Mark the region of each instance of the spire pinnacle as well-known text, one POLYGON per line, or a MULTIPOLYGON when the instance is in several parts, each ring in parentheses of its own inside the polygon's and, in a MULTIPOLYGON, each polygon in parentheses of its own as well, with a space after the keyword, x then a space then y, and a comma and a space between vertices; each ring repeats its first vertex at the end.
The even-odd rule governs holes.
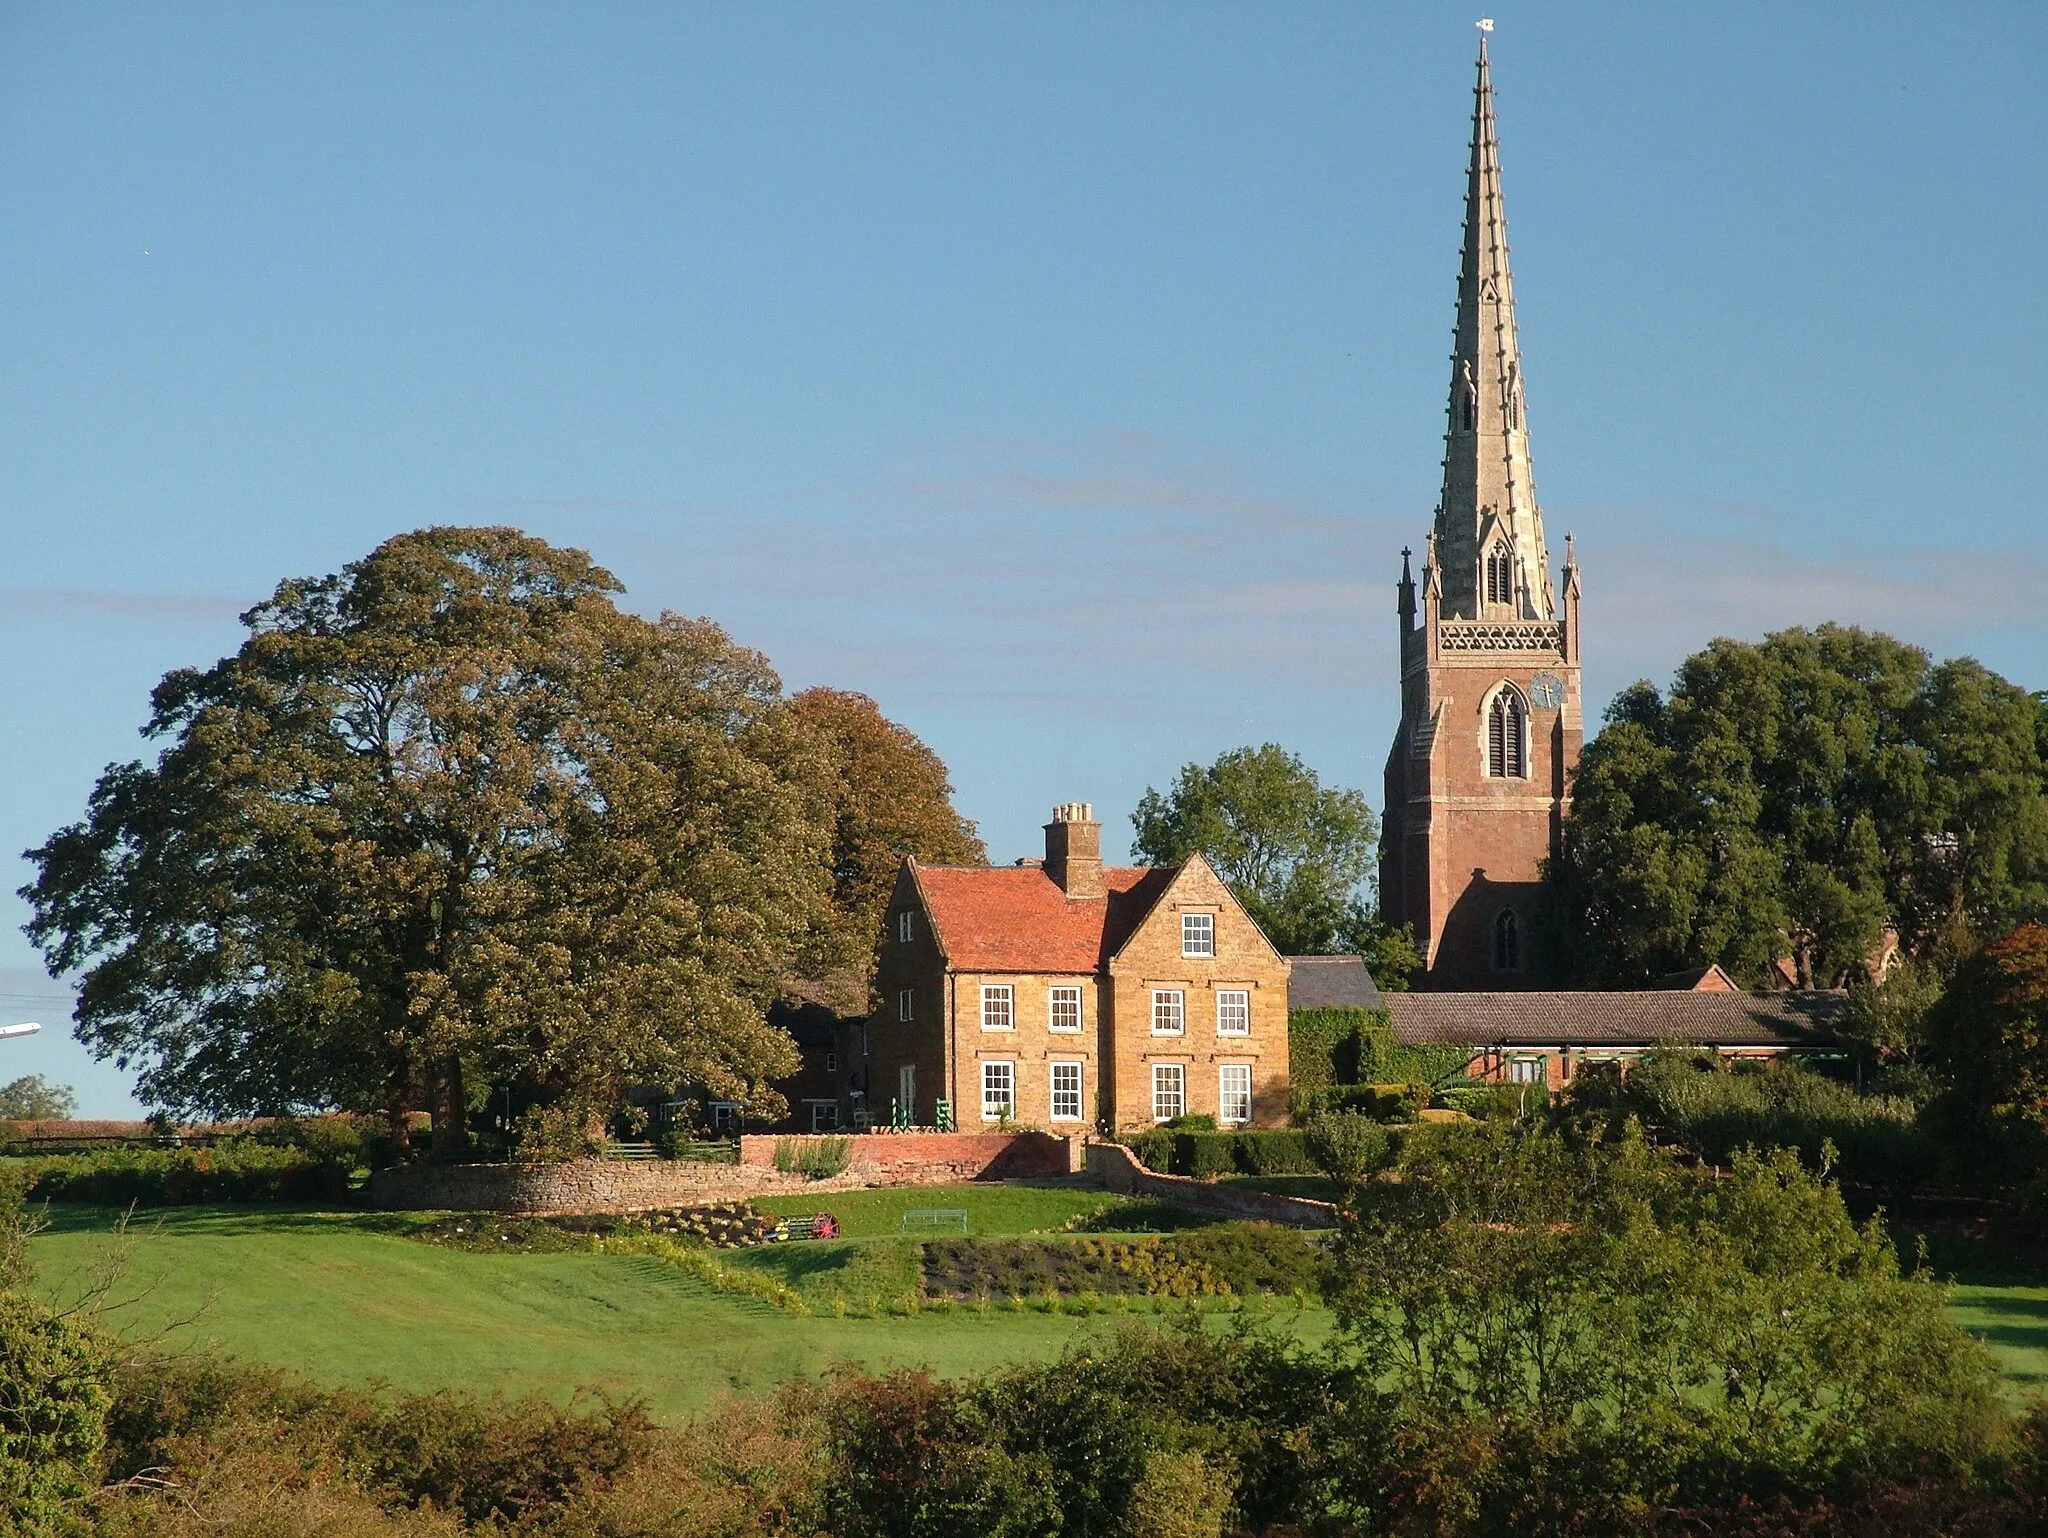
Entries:
POLYGON ((1443 493, 1436 519, 1446 615, 1552 619, 1555 608, 1531 469, 1487 36, 1493 23, 1480 20, 1457 317, 1446 438, 1443 493))

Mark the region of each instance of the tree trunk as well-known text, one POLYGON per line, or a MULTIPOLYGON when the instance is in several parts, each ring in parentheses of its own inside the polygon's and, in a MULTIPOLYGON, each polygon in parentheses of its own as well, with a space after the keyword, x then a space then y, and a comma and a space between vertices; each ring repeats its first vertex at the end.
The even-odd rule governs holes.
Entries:
POLYGON ((432 1155, 439 1160, 454 1160, 465 1154, 468 1148, 466 1091, 460 1060, 452 1055, 440 1060, 435 1066, 432 1110, 432 1155))
POLYGON ((395 1162, 403 1162, 411 1149, 409 1116, 410 1112, 409 1077, 402 1064, 391 1069, 387 1076, 386 1101, 385 1111, 387 1127, 395 1162))

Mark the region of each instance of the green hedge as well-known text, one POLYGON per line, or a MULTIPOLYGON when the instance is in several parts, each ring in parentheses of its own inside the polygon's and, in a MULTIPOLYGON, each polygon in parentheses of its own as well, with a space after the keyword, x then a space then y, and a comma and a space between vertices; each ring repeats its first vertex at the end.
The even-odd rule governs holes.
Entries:
POLYGON ((22 1158, 13 1162, 30 1200, 87 1202, 108 1205, 167 1206, 227 1202, 336 1201, 349 1195, 349 1169, 337 1160, 323 1158, 306 1149, 238 1140, 195 1149, 120 1149, 22 1158))
POLYGON ((1158 1172, 1207 1178, 1239 1173, 1263 1176, 1317 1173, 1317 1167, 1310 1158, 1304 1134, 1291 1130, 1265 1130, 1226 1132, 1179 1132, 1161 1129, 1132 1136, 1128 1144, 1144 1166, 1158 1172))
POLYGON ((1296 1121, 1304 1124, 1316 1115, 1350 1111, 1381 1122, 1413 1122, 1430 1096, 1425 1085, 1415 1083, 1372 1083, 1343 1085, 1308 1090, 1296 1089, 1290 1095, 1290 1111, 1296 1121))

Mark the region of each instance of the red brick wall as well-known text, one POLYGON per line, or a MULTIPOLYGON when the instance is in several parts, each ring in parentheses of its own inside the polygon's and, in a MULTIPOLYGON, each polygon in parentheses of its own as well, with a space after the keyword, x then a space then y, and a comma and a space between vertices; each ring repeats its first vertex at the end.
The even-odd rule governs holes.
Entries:
MULTIPOLYGON (((1035 1132, 1016 1133, 873 1133, 850 1136, 849 1170, 868 1169, 885 1185, 1068 1174, 1080 1168, 1079 1141, 1035 1132)), ((747 1135, 740 1139, 742 1164, 772 1167, 778 1137, 770 1135, 747 1135)))

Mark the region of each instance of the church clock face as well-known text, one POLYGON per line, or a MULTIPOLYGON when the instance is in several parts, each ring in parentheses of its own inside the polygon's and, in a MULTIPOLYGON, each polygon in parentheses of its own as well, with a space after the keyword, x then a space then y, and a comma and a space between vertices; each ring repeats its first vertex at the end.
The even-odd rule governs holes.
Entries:
POLYGON ((1558 709, 1565 699, 1565 685, 1561 678, 1554 673, 1546 671, 1537 674, 1531 681, 1531 696, 1537 707, 1545 709, 1558 709))

